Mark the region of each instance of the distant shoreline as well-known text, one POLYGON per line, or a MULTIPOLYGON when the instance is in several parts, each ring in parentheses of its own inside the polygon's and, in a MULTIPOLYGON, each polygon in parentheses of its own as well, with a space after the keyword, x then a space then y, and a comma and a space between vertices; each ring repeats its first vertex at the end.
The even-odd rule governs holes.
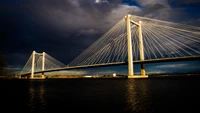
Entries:
MULTIPOLYGON (((50 75, 52 76, 48 75, 50 76, 45 76, 45 78, 42 79, 79 79, 92 78, 127 78, 127 75, 119 75, 115 76, 111 75, 89 75, 85 76, 79 75, 50 75)), ((193 77, 197 76, 195 77, 200 77, 200 73, 187 74, 183 73, 177 73, 173 74, 165 73, 163 74, 150 74, 149 73, 148 78, 155 78, 170 77, 193 77)), ((30 79, 26 77, 21 77, 21 78, 17 76, 0 76, 0 79, 30 79)), ((41 76, 39 75, 38 75, 34 78, 36 79, 40 79, 41 78, 42 80, 41 76)))

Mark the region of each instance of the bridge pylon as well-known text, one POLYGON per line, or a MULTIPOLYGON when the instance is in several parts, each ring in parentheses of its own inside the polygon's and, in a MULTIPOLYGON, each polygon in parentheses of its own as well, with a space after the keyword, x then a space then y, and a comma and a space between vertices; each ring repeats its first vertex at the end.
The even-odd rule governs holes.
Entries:
MULTIPOLYGON (((36 51, 33 51, 32 56, 32 62, 31 75, 30 79, 34 79, 35 63, 35 55, 38 54, 38 53, 34 52, 36 51)), ((41 53, 43 54, 40 53, 39 54, 43 55, 42 56, 42 71, 44 71, 45 67, 45 52, 41 53)), ((44 72, 42 72, 42 78, 45 78, 44 72)))
POLYGON ((133 60, 132 50, 132 46, 131 31, 130 20, 130 16, 128 13, 125 18, 126 20, 127 32, 127 36, 128 50, 128 78, 132 78, 134 75, 133 60))
MULTIPOLYGON (((141 27, 142 21, 139 21, 138 24, 138 32, 139 42, 140 56, 140 60, 143 61, 145 60, 144 59, 144 51, 143 47, 144 47, 143 43, 142 32, 142 28, 141 27)), ((146 76, 146 71, 145 70, 144 63, 142 62, 141 65, 141 76, 146 76)))
POLYGON ((132 45, 131 32, 131 28, 130 24, 132 23, 138 26, 138 33, 139 43, 140 59, 142 61, 144 61, 144 50, 143 48, 144 44, 143 46, 142 30, 141 26, 142 22, 143 21, 136 22, 130 19, 131 15, 127 14, 125 18, 126 20, 127 30, 127 34, 128 50, 128 78, 147 78, 148 76, 146 74, 145 70, 144 63, 141 63, 141 76, 134 76, 133 58, 132 49, 132 45))
POLYGON ((33 50, 32 57, 32 64, 31 75, 31 79, 35 78, 34 77, 34 73, 35 61, 35 56, 36 52, 34 51, 33 50))
POLYGON ((46 53, 45 52, 39 53, 38 53, 35 51, 33 51, 25 65, 19 75, 23 78, 34 79, 44 79, 46 78, 44 74, 46 72, 50 72, 46 70, 54 70, 59 68, 60 70, 62 66, 63 67, 66 67, 66 65, 57 60, 46 53), (37 73, 41 73, 41 75, 33 75, 37 73))
POLYGON ((45 78, 44 72, 45 64, 45 52, 43 52, 42 55, 42 72, 43 70, 42 74, 42 78, 45 78))

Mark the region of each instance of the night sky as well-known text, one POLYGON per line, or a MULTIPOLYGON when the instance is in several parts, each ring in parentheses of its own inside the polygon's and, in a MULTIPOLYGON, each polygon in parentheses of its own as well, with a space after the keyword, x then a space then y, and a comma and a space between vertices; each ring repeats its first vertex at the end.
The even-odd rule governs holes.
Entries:
MULTIPOLYGON (((45 52, 56 59, 65 64, 67 64, 74 59, 107 31, 127 14, 130 14, 168 21, 200 26, 200 0, 0 0, 0 52, 3 56, 7 65, 6 69, 13 73, 19 73, 29 58, 33 50, 37 52, 45 52)), ((147 72, 157 73, 162 72, 196 72, 200 70, 199 61, 187 62, 181 62, 147 65, 147 72)), ((127 73, 127 66, 121 66, 119 67, 110 67, 102 69, 98 69, 100 74, 103 71, 108 73, 112 73, 116 70, 121 69, 120 73, 127 73)))

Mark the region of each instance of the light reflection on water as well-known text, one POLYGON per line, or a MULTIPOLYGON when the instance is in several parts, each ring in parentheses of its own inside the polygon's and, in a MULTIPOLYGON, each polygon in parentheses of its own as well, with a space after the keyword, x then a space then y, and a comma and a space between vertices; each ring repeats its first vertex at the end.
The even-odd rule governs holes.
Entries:
POLYGON ((127 90, 126 94, 127 104, 127 108, 126 108, 129 112, 138 113, 144 112, 144 113, 146 112, 151 113, 151 111, 152 111, 150 107, 151 103, 149 95, 148 82, 146 82, 138 80, 132 79, 128 79, 127 82, 126 86, 127 90))
POLYGON ((33 111, 37 110, 41 111, 45 111, 47 106, 47 103, 44 96, 45 96, 45 89, 44 82, 46 81, 42 81, 42 80, 40 81, 30 81, 29 84, 29 101, 28 105, 30 109, 28 110, 33 111))

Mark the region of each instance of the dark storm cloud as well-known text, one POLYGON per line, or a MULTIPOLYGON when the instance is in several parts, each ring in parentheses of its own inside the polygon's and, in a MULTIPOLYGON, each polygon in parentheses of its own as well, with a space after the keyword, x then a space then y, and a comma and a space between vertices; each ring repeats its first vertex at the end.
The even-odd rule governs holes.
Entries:
MULTIPOLYGON (((67 43, 66 39, 71 39, 72 37, 76 38, 80 38, 78 34, 93 34, 103 33, 114 24, 113 20, 107 20, 112 19, 110 15, 114 9, 120 8, 116 2, 111 2, 114 4, 106 3, 94 3, 94 1, 85 1, 79 0, 81 1, 75 0, 71 1, 65 0, 61 0, 57 1, 53 0, 47 0, 33 1, 29 1, 18 1, 16 4, 11 2, 6 2, 3 6, 1 10, 4 18, 3 22, 4 29, 2 26, 4 40, 7 43, 11 43, 11 45, 18 45, 23 44, 24 47, 27 47, 27 44, 34 48, 35 43, 41 43, 36 46, 41 46, 46 43, 46 45, 51 45, 59 41, 55 40, 62 40, 58 42, 66 42, 65 46, 66 45, 70 45, 72 43, 67 43)), ((117 21, 118 20, 123 17, 118 17, 117 21)), ((10 49, 13 49, 13 46, 10 46, 10 49)), ((95 41, 98 37, 94 37, 95 41)), ((69 40, 73 42, 75 40, 69 40)), ((21 47, 20 45, 15 47, 21 47)))
POLYGON ((97 23, 101 24, 102 25, 104 21, 104 18, 109 14, 113 7, 117 6, 115 5, 111 5, 107 3, 103 3, 99 4, 93 2, 80 0, 66 1, 68 0, 61 0, 58 2, 54 0, 42 0, 38 2, 35 4, 40 4, 39 8, 37 5, 27 6, 30 8, 31 12, 33 12, 36 17, 39 17, 39 19, 48 25, 49 25, 52 27, 66 31, 75 32, 77 33, 77 30, 84 29, 90 29, 97 25, 97 23))
POLYGON ((108 25, 115 22, 106 21, 107 15, 111 12, 113 8, 118 7, 115 3, 111 5, 108 3, 95 3, 94 1, 62 0, 57 1, 53 0, 31 0, 27 1, 23 0, 16 2, 12 1, 5 1, 1 6, 1 24, 1 50, 5 54, 8 64, 17 64, 21 61, 23 66, 28 58, 26 59, 20 59, 30 55, 33 50, 37 52, 46 52, 57 59, 59 59, 66 64, 78 55, 100 36, 104 32, 112 25, 108 25))

